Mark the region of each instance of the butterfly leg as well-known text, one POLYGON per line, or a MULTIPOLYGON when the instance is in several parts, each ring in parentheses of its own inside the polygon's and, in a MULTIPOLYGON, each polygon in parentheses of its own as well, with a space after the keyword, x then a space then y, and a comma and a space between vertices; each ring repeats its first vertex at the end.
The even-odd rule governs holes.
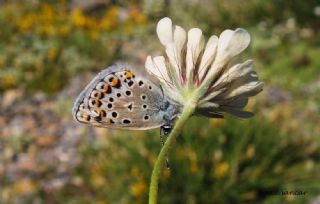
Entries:
MULTIPOLYGON (((163 137, 168 135, 171 131, 172 129, 171 125, 164 125, 160 127, 160 138, 162 146, 164 146, 164 139, 163 137)), ((169 164, 169 160, 167 155, 166 158, 166 166, 168 170, 170 168, 169 164)))

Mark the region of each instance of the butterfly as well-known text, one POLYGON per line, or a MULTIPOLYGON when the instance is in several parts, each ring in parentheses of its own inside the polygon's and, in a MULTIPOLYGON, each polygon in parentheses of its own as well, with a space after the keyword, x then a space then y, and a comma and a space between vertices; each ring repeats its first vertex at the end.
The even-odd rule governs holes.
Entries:
POLYGON ((129 67, 121 65, 114 65, 105 69, 98 73, 79 95, 75 102, 72 110, 72 114, 75 120, 79 122, 99 127, 118 129, 143 130, 161 127, 161 136, 170 133, 172 122, 177 116, 179 112, 179 108, 168 100, 162 90, 160 85, 155 82, 150 76, 142 73, 129 67))

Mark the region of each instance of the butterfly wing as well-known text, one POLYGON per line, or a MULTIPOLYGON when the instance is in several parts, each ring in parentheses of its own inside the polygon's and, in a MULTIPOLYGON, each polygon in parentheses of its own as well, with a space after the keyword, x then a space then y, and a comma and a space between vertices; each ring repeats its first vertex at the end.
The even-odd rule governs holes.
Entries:
POLYGON ((149 129, 159 127, 166 122, 163 117, 163 110, 161 110, 165 102, 163 94, 159 86, 146 77, 130 68, 118 66, 111 66, 98 74, 88 85, 82 92, 77 99, 72 110, 73 117, 79 122, 89 124, 100 127, 130 129, 149 129))

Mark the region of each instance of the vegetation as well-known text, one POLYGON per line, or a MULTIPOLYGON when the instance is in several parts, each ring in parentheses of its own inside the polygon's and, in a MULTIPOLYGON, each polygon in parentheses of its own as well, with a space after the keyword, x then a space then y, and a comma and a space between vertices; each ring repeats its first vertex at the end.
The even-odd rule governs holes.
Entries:
MULTIPOLYGON (((70 110, 77 91, 70 98, 62 97, 65 90, 80 88, 72 86, 72 79, 94 73, 115 62, 122 62, 142 66, 147 55, 156 53, 160 46, 155 31, 155 23, 163 16, 169 16, 178 24, 188 28, 197 26, 204 30, 207 36, 229 28, 243 27, 250 31, 253 42, 246 54, 255 61, 256 70, 266 85, 262 94, 252 100, 247 108, 255 113, 255 117, 245 120, 228 117, 224 120, 193 117, 183 131, 170 155, 170 170, 164 170, 159 187, 160 203, 308 203, 320 195, 320 136, 320 70, 320 33, 320 8, 316 1, 264 1, 260 0, 238 1, 209 0, 201 1, 124 1, 102 5, 98 8, 76 7, 69 1, 49 1, 8 1, 0 7, 0 95, 1 103, 0 122, 0 203, 146 203, 148 199, 148 188, 151 171, 161 147, 158 130, 142 131, 121 131, 97 129, 72 123, 70 110), (57 139, 66 135, 63 128, 74 130, 72 134, 79 135, 79 140, 72 147, 78 156, 72 167, 60 166, 56 168, 39 165, 33 168, 19 170, 19 174, 11 173, 13 166, 26 158, 37 157, 36 152, 52 148, 56 152, 63 141, 48 147, 39 141, 37 126, 22 132, 4 129, 17 117, 33 118, 32 111, 12 114, 8 107, 4 108, 4 100, 12 90, 16 92, 23 90, 23 96, 16 100, 22 107, 39 93, 46 95, 44 100, 51 102, 52 114, 42 114, 37 120, 43 122, 43 131, 51 130, 55 125, 58 130, 52 138, 57 139), (46 187, 45 183, 50 179, 64 184, 46 187), (307 192, 302 195, 283 195, 286 191, 307 192), (65 127, 66 123, 74 126, 65 127)), ((39 111, 37 105, 31 105, 31 109, 39 111)), ((21 127, 29 120, 24 118, 21 127)))

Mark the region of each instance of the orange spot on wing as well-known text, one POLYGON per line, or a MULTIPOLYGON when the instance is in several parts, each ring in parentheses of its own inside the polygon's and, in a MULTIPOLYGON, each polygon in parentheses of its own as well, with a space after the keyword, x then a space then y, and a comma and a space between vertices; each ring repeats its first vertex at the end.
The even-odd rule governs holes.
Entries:
POLYGON ((120 86, 120 82, 119 78, 116 77, 112 79, 111 84, 112 87, 119 87, 120 86))
POLYGON ((104 96, 105 95, 101 92, 98 92, 97 95, 97 99, 102 99, 104 96))
POLYGON ((130 79, 135 76, 134 75, 131 71, 130 71, 126 71, 125 70, 124 75, 126 79, 130 79))
POLYGON ((103 86, 103 92, 106 93, 110 93, 111 92, 111 88, 110 85, 106 84, 103 86))
POLYGON ((100 107, 102 104, 102 102, 98 99, 96 99, 95 102, 96 107, 100 107))
POLYGON ((114 124, 114 121, 112 119, 108 118, 106 121, 106 124, 111 125, 109 124, 114 124))
POLYGON ((91 117, 88 115, 83 115, 82 118, 87 122, 89 122, 91 117))
POLYGON ((106 117, 107 114, 106 111, 102 110, 99 111, 99 116, 102 117, 106 117))

